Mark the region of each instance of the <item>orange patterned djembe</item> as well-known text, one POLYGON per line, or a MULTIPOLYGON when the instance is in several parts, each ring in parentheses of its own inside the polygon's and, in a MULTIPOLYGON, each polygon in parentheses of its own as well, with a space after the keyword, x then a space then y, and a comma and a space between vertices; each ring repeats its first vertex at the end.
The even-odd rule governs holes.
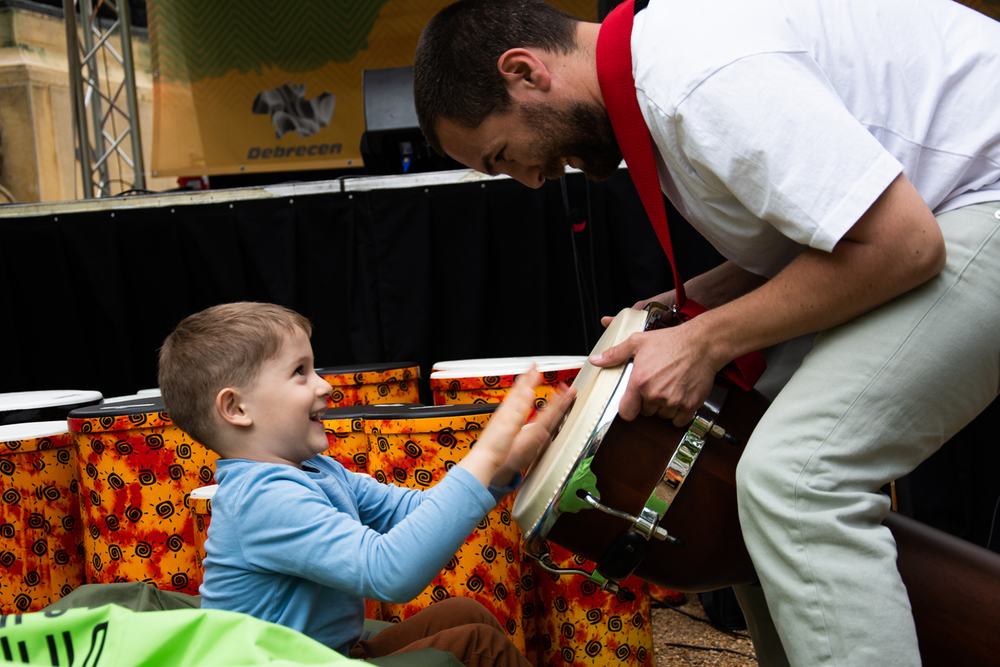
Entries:
POLYGON ((208 529, 211 519, 211 502, 218 487, 217 483, 193 489, 184 499, 184 504, 191 516, 193 523, 193 541, 195 549, 196 566, 202 577, 204 572, 203 562, 206 555, 205 544, 208 529))
POLYGON ((333 390, 328 402, 329 407, 377 404, 408 403, 417 403, 419 399, 419 387, 420 369, 418 364, 407 362, 354 365, 320 368, 315 371, 330 384, 333 390))
MULTIPOLYGON (((366 418, 365 427, 369 435, 369 473, 379 480, 410 488, 425 489, 439 482, 450 468, 462 459, 475 443, 496 407, 492 404, 471 406, 429 406, 408 408, 395 415, 387 414, 366 418)), ((519 551, 519 532, 510 515, 512 498, 508 497, 489 513, 433 582, 414 600, 405 604, 383 603, 383 619, 393 621, 403 620, 434 602, 452 596, 464 596, 476 599, 494 614, 514 643, 523 651, 525 646, 520 616, 521 609, 519 551)))
POLYGON ((483 403, 499 403, 513 385, 517 375, 526 372, 533 364, 542 375, 542 384, 536 388, 536 407, 542 409, 560 383, 571 384, 585 361, 586 357, 540 357, 519 357, 453 361, 435 363, 430 377, 430 385, 435 405, 483 403))
POLYGON ((0 426, 0 535, 3 539, 0 545, 0 614, 27 613, 37 611, 61 598, 85 582, 84 561, 78 492, 76 454, 66 420, 0 426))
POLYGON ((212 483, 217 455, 193 440, 173 424, 163 409, 162 399, 156 396, 74 410, 69 417, 70 430, 74 432, 80 472, 81 498, 87 578, 90 583, 107 583, 123 581, 146 581, 162 589, 197 594, 201 579, 192 513, 185 509, 185 499, 193 489, 212 483))
MULTIPOLYGON (((536 607, 543 611, 537 617, 538 640, 537 647, 536 665, 548 667, 572 667, 617 665, 639 667, 654 667, 650 600, 647 583, 633 576, 625 579, 617 593, 602 592, 597 585, 585 577, 553 575, 536 566, 534 573, 536 607)), ((550 556, 557 567, 590 570, 592 564, 557 545, 549 544, 550 556)))
POLYGON ((333 457, 347 469, 353 472, 368 473, 368 436, 365 429, 365 419, 376 418, 380 412, 390 411, 394 414, 400 410, 422 405, 418 403, 406 404, 397 403, 391 404, 345 406, 327 409, 322 418, 330 448, 323 454, 333 457))

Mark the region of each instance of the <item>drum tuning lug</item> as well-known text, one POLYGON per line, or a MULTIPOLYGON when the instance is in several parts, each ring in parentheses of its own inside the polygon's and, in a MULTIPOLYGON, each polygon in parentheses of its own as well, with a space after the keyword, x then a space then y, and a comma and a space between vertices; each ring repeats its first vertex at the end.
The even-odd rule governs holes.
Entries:
POLYGON ((686 545, 682 539, 672 536, 664 528, 657 526, 652 534, 658 540, 667 542, 673 546, 678 547, 682 547, 686 545))
POLYGON ((528 555, 535 560, 542 569, 558 576, 571 575, 583 576, 599 586, 600 590, 612 593, 617 593, 620 589, 618 583, 605 577, 596 569, 592 572, 588 572, 584 570, 575 568, 561 568, 555 565, 548 552, 539 554, 529 551, 528 555))
POLYGON ((741 446, 742 443, 739 437, 727 432, 721 427, 717 425, 713 425, 709 432, 714 437, 723 439, 729 444, 733 446, 741 446))

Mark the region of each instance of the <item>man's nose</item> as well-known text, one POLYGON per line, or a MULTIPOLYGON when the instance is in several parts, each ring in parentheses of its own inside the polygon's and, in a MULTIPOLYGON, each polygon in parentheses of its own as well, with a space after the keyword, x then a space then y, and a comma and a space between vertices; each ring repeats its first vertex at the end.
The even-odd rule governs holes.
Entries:
POLYGON ((512 166, 504 171, 508 176, 531 188, 535 189, 539 188, 543 185, 545 180, 541 172, 541 167, 537 166, 525 165, 518 164, 512 166))

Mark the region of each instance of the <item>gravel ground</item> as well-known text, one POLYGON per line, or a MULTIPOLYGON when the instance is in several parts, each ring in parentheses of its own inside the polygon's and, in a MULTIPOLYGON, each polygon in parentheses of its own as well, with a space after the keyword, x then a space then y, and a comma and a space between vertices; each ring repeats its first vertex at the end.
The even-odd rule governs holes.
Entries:
POLYGON ((687 594, 685 603, 674 608, 653 608, 652 615, 654 656, 655 667, 666 667, 688 665, 734 667, 757 667, 752 644, 746 631, 728 632, 716 628, 709 622, 697 595, 687 594))

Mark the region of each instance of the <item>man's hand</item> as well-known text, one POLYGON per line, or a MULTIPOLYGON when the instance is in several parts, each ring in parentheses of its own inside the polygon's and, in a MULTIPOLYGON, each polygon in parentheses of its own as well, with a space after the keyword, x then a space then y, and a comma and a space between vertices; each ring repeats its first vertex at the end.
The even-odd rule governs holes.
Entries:
POLYGON ((620 344, 590 358, 591 363, 599 367, 611 367, 632 359, 634 363, 628 386, 619 405, 619 414, 623 419, 632 420, 639 414, 654 415, 670 420, 679 427, 689 423, 710 393, 717 370, 708 359, 705 348, 690 336, 694 328, 693 321, 674 327, 634 334, 620 344))

